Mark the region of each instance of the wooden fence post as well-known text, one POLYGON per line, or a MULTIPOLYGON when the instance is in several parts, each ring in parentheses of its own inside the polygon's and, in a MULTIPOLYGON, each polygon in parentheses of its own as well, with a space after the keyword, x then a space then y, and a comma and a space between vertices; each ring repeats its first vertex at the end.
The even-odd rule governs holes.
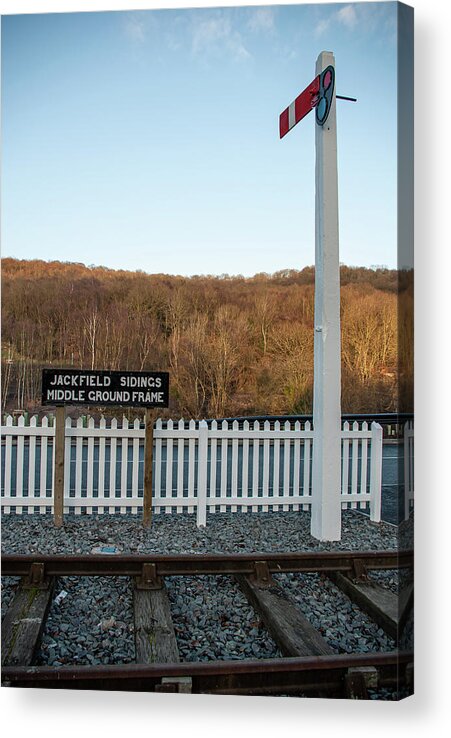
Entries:
POLYGON ((64 474, 65 452, 65 406, 58 406, 56 409, 54 445, 54 522, 56 527, 63 527, 64 498, 64 474))
POLYGON ((207 475, 208 453, 208 426, 206 421, 202 420, 199 425, 198 469, 197 492, 197 527, 206 526, 207 496, 207 475))
POLYGON ((145 528, 150 527, 152 515, 152 500, 153 462, 153 440, 154 436, 153 421, 153 413, 150 409, 146 409, 145 414, 145 436, 144 459, 144 479, 143 502, 143 525, 145 528))
POLYGON ((373 422, 371 426, 372 435, 371 440, 371 457, 370 480, 370 520, 379 523, 381 520, 381 497, 382 475, 382 428, 379 423, 373 422))

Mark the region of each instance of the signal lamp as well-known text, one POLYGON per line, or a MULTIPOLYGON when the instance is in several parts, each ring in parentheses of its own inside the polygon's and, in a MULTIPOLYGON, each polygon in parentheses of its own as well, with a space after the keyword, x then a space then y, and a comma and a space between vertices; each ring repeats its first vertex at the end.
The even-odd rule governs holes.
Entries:
POLYGON ((328 117, 333 98, 335 75, 335 71, 333 66, 329 65, 320 75, 319 84, 318 103, 316 107, 316 120, 319 125, 323 126, 328 117))

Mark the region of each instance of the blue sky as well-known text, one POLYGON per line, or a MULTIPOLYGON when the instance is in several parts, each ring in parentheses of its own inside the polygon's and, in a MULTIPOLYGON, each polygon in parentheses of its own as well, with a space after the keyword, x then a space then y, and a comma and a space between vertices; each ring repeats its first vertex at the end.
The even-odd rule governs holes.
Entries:
POLYGON ((2 255, 20 258, 71 261, 117 268, 180 274, 252 274, 288 268, 300 269, 314 262, 314 117, 313 112, 280 142, 278 135, 278 115, 315 76, 315 60, 322 49, 335 52, 337 93, 357 97, 358 103, 337 102, 339 168, 340 258, 344 264, 396 266, 396 2, 75 13, 2 16, 2 255))

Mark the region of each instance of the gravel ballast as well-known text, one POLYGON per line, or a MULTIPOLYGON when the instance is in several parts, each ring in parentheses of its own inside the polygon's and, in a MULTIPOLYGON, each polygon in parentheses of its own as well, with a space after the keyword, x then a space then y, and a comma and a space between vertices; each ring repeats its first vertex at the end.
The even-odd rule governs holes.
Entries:
POLYGON ((216 513, 207 515, 207 527, 197 529, 195 515, 185 514, 155 515, 150 529, 144 529, 139 516, 127 515, 65 515, 63 528, 55 528, 51 515, 2 515, 2 551, 10 553, 91 553, 94 548, 103 545, 114 545, 120 553, 213 553, 269 551, 361 550, 398 549, 397 527, 384 522, 377 524, 371 523, 367 517, 357 511, 350 510, 342 512, 342 538, 340 542, 321 542, 310 535, 310 513, 305 511, 260 513, 216 513))
MULTIPOLYGON (((62 528, 55 528, 51 515, 3 515, 2 520, 2 549, 3 553, 90 554, 105 546, 119 553, 235 553, 337 550, 367 551, 399 548, 397 527, 386 523, 374 524, 357 511, 348 510, 342 513, 342 540, 338 543, 320 542, 310 536, 310 514, 303 511, 242 514, 236 513, 208 514, 206 528, 197 528, 195 515, 179 514, 154 516, 150 529, 143 529, 139 516, 125 515, 67 515, 62 528)), ((125 663, 135 660, 132 582, 124 577, 61 577, 57 581, 38 660, 42 664, 112 664, 125 663)), ((278 657, 282 654, 232 577, 203 575, 198 577, 181 576, 165 578, 181 661, 278 657)), ((394 649, 394 641, 354 604, 325 576, 316 574, 282 574, 275 577, 287 596, 319 631, 336 653, 363 653, 376 650, 385 651, 394 649)), ((19 580, 10 577, 2 577, 2 618, 19 580)), ((397 571, 380 572, 380 583, 396 592, 398 585, 397 571)))

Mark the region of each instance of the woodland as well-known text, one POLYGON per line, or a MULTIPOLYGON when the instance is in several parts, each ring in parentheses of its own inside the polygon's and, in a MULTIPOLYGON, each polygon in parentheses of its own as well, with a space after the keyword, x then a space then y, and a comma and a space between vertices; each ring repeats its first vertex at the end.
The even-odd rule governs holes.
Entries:
MULTIPOLYGON (((313 410, 314 267, 259 274, 249 278, 228 275, 188 277, 121 271, 75 263, 2 259, 2 375, 1 394, 2 412, 26 411, 41 413, 41 370, 46 367, 136 371, 157 370, 170 372, 170 408, 159 413, 159 417, 184 418, 217 418, 241 416, 310 414, 313 410)), ((412 412, 413 395, 413 271, 341 266, 342 413, 412 412)))

